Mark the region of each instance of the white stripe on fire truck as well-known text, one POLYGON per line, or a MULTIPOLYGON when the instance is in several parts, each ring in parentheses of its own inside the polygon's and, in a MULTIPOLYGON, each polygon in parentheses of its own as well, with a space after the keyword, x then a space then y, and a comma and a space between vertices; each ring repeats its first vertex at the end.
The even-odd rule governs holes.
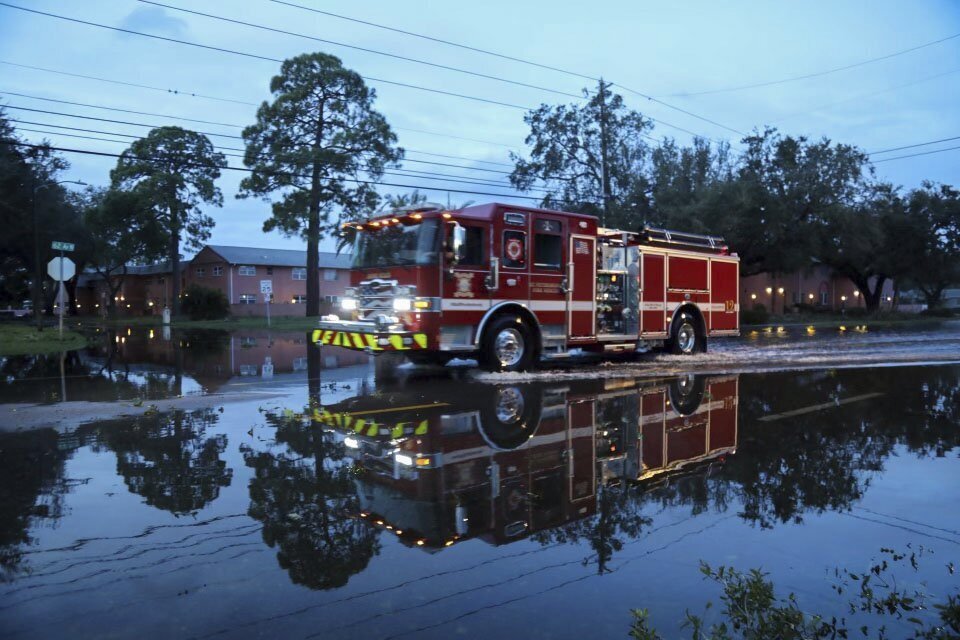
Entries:
MULTIPOLYGON (((488 310, 491 306, 514 301, 505 299, 485 300, 469 300, 450 298, 444 298, 441 302, 441 311, 479 311, 488 310)), ((535 300, 527 302, 519 302, 533 311, 567 311, 567 301, 559 300, 535 300)), ((571 306, 573 311, 592 311, 595 304, 589 301, 572 301, 571 306)))

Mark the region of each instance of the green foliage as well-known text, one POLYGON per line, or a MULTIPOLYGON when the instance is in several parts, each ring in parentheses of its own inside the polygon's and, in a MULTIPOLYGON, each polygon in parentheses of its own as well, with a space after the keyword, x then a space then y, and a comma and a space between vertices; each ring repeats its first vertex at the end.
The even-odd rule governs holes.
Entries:
MULTIPOLYGON (((683 627, 691 629, 691 637, 697 640, 765 640, 771 638, 790 640, 861 637, 882 639, 900 637, 943 640, 958 637, 960 630, 960 595, 948 595, 944 602, 932 604, 937 620, 926 613, 930 596, 920 589, 901 586, 892 572, 897 564, 908 564, 916 572, 924 549, 900 554, 892 549, 881 549, 882 559, 873 563, 865 572, 834 569, 836 581, 832 588, 838 597, 846 593, 853 595, 846 604, 847 617, 806 612, 800 607, 797 595, 778 596, 774 584, 764 572, 754 568, 744 573, 722 565, 715 569, 701 561, 700 573, 722 587, 720 621, 708 624, 703 616, 687 612, 683 627), (895 633, 888 630, 888 624, 895 625, 895 633)), ((651 624, 648 609, 634 609, 630 637, 640 640, 658 640, 662 637, 651 624)), ((708 602, 705 609, 710 610, 713 604, 708 602)))
POLYGON ((191 320, 218 320, 227 317, 230 311, 230 304, 226 296, 221 290, 209 288, 196 284, 192 284, 186 289, 182 305, 182 311, 188 315, 191 320))
POLYGON ((395 146, 396 138, 384 117, 372 108, 376 93, 367 87, 358 74, 343 67, 339 58, 321 53, 301 55, 284 61, 279 74, 271 80, 272 102, 264 102, 258 109, 256 122, 242 131, 246 146, 244 162, 253 172, 241 182, 238 197, 257 196, 267 200, 276 194, 271 217, 264 222, 264 231, 278 230, 287 235, 300 234, 307 242, 307 316, 319 315, 318 256, 320 239, 337 233, 341 218, 352 219, 377 208, 378 196, 372 183, 381 177, 385 168, 398 162, 403 156, 403 151, 395 146))
POLYGON ((524 119, 531 130, 525 141, 530 146, 529 159, 510 153, 515 166, 509 178, 512 185, 522 192, 540 184, 549 191, 541 203, 543 207, 586 213, 599 216, 603 213, 604 181, 606 177, 609 200, 609 215, 603 223, 638 228, 647 211, 647 164, 650 158, 650 151, 646 138, 652 128, 652 121, 626 107, 621 96, 610 92, 609 85, 603 85, 603 91, 592 95, 584 88, 584 97, 589 99, 586 104, 544 105, 526 114, 524 119), (606 147, 608 175, 603 175, 601 159, 606 147))
MULTIPOLYGON (((162 230, 167 244, 167 257, 174 272, 179 272, 181 235, 190 248, 199 249, 208 238, 214 223, 213 219, 202 212, 201 205, 222 206, 222 195, 215 183, 226 163, 224 155, 216 151, 212 143, 205 135, 175 126, 166 126, 151 130, 146 137, 135 141, 124 151, 110 175, 113 190, 131 192, 150 205, 155 224, 162 230)), ((172 280, 173 314, 179 314, 180 279, 175 276, 172 280)))

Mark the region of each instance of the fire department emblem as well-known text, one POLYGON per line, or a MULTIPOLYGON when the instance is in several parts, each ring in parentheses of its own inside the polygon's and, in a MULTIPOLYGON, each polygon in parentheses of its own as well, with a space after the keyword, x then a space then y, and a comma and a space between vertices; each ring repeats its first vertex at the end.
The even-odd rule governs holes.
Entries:
POLYGON ((510 260, 517 261, 521 259, 523 252, 523 247, 521 241, 516 238, 511 238, 506 242, 505 253, 510 260))
POLYGON ((472 288, 472 284, 474 273, 472 272, 458 272, 454 274, 456 281, 456 290, 453 295, 460 298, 465 297, 473 298, 474 294, 472 288))

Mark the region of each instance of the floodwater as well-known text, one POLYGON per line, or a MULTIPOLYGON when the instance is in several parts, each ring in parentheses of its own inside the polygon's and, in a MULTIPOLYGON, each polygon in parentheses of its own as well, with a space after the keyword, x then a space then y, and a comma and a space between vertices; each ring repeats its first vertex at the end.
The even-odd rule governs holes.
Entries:
POLYGON ((665 637, 678 636, 685 611, 699 612, 720 593, 699 571, 699 562, 768 572, 782 594, 796 593, 804 610, 846 615, 834 569, 865 570, 889 548, 916 554, 917 566, 893 563, 899 585, 924 587, 937 597, 957 590, 960 557, 960 364, 905 364, 898 355, 880 367, 818 366, 808 358, 803 371, 735 371, 729 360, 754 354, 772 365, 787 350, 834 352, 889 348, 896 355, 908 343, 918 361, 949 360, 950 333, 868 332, 824 337, 773 331, 718 346, 703 359, 730 355, 720 374, 673 375, 661 355, 642 365, 602 365, 519 378, 479 375, 469 369, 403 369, 380 377, 354 354, 308 348, 304 336, 260 333, 224 335, 109 335, 103 346, 70 355, 60 378, 60 359, 28 359, 30 373, 1 360, 0 403, 52 402, 115 399, 119 404, 146 397, 133 416, 89 419, 0 433, 0 636, 17 638, 108 637, 475 638, 528 636, 534 638, 627 637, 633 608, 646 608, 665 637), (152 411, 149 400, 210 394, 211 404, 186 410, 152 411))

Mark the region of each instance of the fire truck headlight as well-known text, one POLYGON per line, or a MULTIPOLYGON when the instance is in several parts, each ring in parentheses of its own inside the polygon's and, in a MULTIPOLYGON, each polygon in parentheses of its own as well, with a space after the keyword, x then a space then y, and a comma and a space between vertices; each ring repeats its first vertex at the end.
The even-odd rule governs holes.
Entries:
POLYGON ((395 311, 410 311, 412 304, 412 300, 407 297, 396 297, 393 302, 393 307, 395 311))
POLYGON ((413 466, 414 462, 412 458, 408 455, 397 453, 395 456, 395 461, 406 466, 413 466))
POLYGON ((358 303, 356 298, 343 297, 345 298, 341 298, 340 305, 341 309, 345 311, 353 311, 357 309, 358 303))
POLYGON ((355 449, 359 448, 359 443, 357 439, 352 437, 346 437, 343 442, 346 447, 355 449))

